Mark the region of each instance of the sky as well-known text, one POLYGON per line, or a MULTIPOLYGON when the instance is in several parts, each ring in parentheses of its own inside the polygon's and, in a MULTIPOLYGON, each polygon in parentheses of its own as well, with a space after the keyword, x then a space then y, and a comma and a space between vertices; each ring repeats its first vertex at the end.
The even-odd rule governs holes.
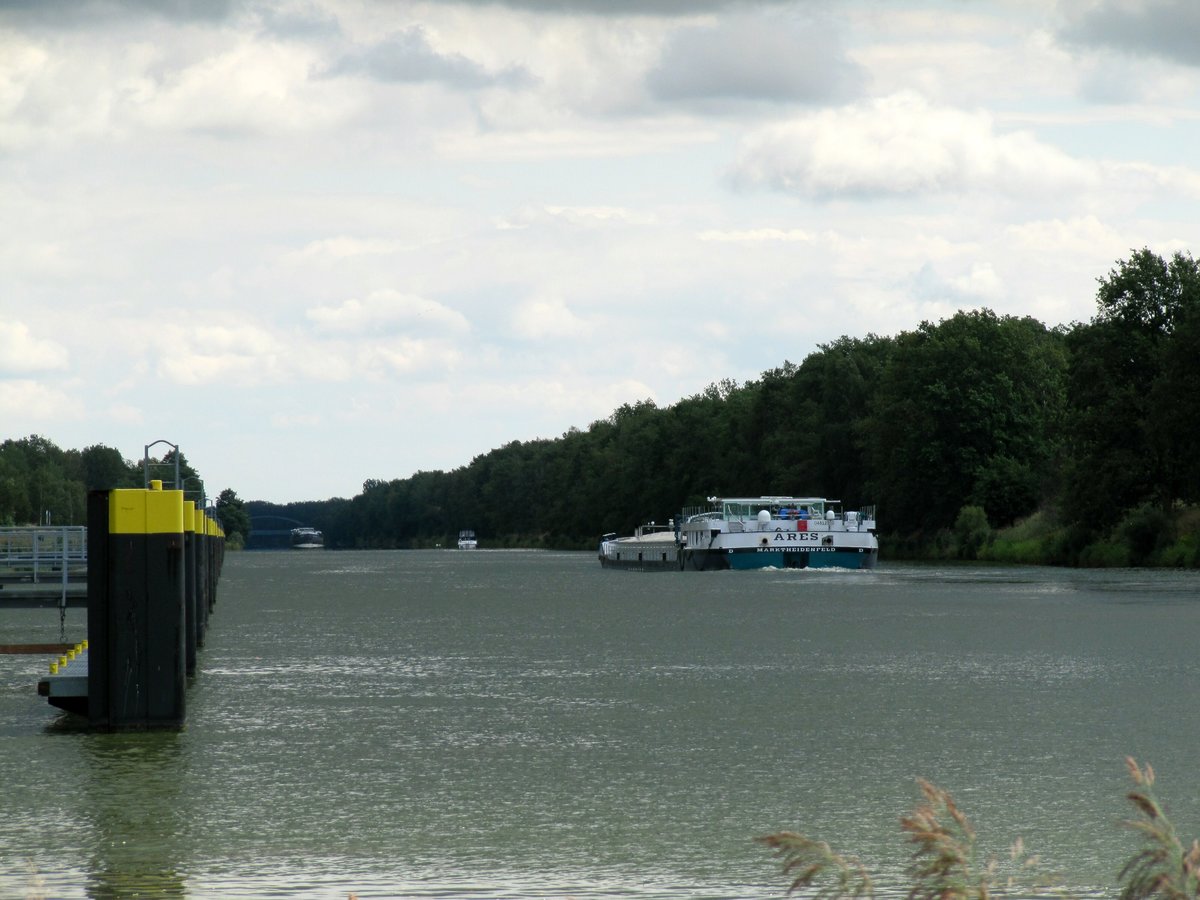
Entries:
POLYGON ((365 481, 457 468, 507 442, 559 437, 645 399, 664 407, 727 378, 743 383, 842 336, 894 335, 972 308, 1036 318, 1051 327, 1093 317, 1097 282, 1135 249, 1195 252, 1200 213, 1200 7, 1194 0, 457 0, 0 0, 0 439, 38 434, 69 450, 103 443, 135 461, 159 439, 178 445, 213 496, 230 487, 244 500, 296 501, 355 496, 365 481))

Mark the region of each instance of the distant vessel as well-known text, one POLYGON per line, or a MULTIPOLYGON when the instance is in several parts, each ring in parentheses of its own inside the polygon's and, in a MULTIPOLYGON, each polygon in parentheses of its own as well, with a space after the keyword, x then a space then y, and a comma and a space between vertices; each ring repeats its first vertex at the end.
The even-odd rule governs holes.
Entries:
POLYGON ((474 531, 469 529, 465 529, 460 531, 457 545, 459 550, 470 550, 477 549, 478 545, 474 531))
POLYGON ((843 511, 841 502, 824 498, 763 496, 756 498, 709 498, 709 506, 684 510, 681 524, 681 568, 692 570, 782 568, 834 568, 859 569, 874 568, 878 559, 875 507, 869 506, 856 511, 843 511))
POLYGON ((679 538, 672 523, 667 526, 657 526, 652 523, 638 528, 633 536, 620 538, 614 533, 604 534, 599 549, 599 559, 602 566, 640 571, 667 570, 678 570, 680 566, 680 551, 679 538))
POLYGON ((308 526, 291 529, 291 548, 296 549, 321 549, 324 545, 323 532, 308 526))
POLYGON ((646 571, 668 569, 691 570, 785 568, 831 568, 864 569, 875 567, 879 555, 874 505, 843 513, 841 502, 824 498, 763 496, 755 498, 709 498, 709 506, 685 509, 677 521, 667 526, 642 526, 633 536, 620 538, 611 533, 603 536, 598 555, 602 566, 646 571))

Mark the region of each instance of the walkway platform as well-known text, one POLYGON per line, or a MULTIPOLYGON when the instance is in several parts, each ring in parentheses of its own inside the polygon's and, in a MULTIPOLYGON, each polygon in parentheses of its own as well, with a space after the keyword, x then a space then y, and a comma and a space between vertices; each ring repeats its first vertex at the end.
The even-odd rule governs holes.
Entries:
POLYGON ((52 665, 50 674, 38 681, 38 695, 45 697, 51 705, 84 716, 88 715, 88 651, 85 640, 67 655, 60 657, 58 662, 52 665))
POLYGON ((86 574, 77 580, 69 581, 66 585, 56 584, 0 580, 0 610, 7 608, 85 608, 87 604, 87 591, 86 574))

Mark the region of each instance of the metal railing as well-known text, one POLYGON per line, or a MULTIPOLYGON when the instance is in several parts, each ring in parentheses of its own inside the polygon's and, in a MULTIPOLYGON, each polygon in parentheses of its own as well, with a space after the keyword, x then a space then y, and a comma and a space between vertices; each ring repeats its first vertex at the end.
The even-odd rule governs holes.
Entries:
POLYGON ((0 528, 0 577, 3 581, 30 584, 59 584, 61 588, 60 605, 65 608, 72 575, 77 579, 86 577, 87 555, 87 529, 83 526, 31 526, 0 528))

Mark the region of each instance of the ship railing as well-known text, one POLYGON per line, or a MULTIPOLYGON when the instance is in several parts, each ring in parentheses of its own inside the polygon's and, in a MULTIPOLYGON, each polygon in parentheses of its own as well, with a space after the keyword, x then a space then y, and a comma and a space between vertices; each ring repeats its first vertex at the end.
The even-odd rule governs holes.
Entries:
MULTIPOLYGON (((831 509, 827 506, 824 514, 789 516, 782 518, 773 517, 766 530, 771 530, 779 526, 780 522, 792 523, 798 520, 804 520, 808 531, 873 531, 876 527, 876 505, 866 505, 855 511, 843 511, 837 507, 831 509), (831 510, 834 514, 832 518, 827 515, 831 510)), ((686 522, 728 521, 729 530, 735 532, 743 531, 762 530, 756 521, 750 517, 726 516, 722 510, 709 507, 685 507, 681 513, 681 521, 686 522)))
POLYGON ((639 537, 666 532, 675 532, 675 527, 673 521, 666 524, 660 524, 653 522, 644 524, 635 529, 634 536, 639 537))
POLYGON ((868 530, 873 531, 876 527, 876 505, 868 505, 860 508, 858 512, 858 517, 860 530, 868 530))

